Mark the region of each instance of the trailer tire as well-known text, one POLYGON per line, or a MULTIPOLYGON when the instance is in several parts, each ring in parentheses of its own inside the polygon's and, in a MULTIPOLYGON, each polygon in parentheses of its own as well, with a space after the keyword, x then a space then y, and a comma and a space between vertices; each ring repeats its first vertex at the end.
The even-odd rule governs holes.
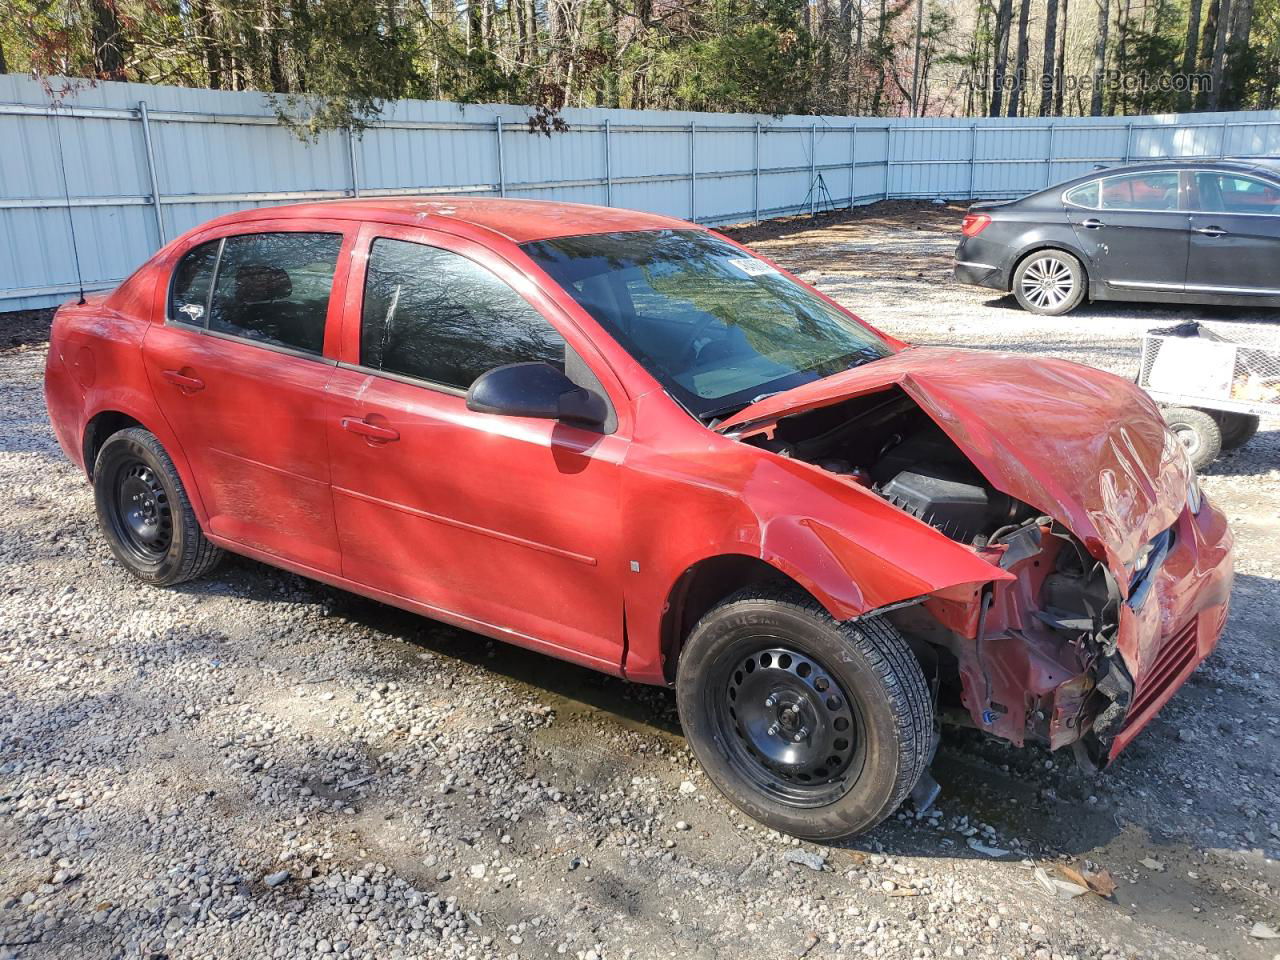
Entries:
POLYGON ((1169 407, 1162 411, 1166 423, 1183 445, 1194 468, 1199 471, 1214 461, 1219 455, 1223 447, 1223 435, 1217 419, 1205 411, 1188 407, 1169 407))
POLYGON ((1219 412, 1214 415, 1220 427, 1223 450, 1233 450, 1243 446, 1257 433, 1260 423, 1260 418, 1255 415, 1243 414, 1231 412, 1219 412))

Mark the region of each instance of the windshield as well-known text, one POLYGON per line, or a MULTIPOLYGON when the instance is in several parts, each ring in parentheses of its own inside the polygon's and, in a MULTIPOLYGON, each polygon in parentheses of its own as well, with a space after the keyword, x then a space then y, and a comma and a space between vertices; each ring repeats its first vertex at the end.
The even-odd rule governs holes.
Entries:
POLYGON ((525 244, 522 248, 693 414, 705 420, 733 413, 757 399, 887 356, 893 351, 878 336, 764 262, 705 231, 632 232, 559 238, 525 244))

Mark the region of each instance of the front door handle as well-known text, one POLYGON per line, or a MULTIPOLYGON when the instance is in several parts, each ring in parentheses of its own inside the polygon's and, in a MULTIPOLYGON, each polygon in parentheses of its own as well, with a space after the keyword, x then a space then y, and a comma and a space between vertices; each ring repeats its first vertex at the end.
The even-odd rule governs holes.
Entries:
POLYGON ((366 437, 372 440, 387 442, 398 440, 400 436, 399 432, 392 428, 381 426, 360 418, 350 417, 345 417, 341 419, 341 426, 346 430, 366 437))
POLYGON ((1082 226, 1088 229, 1096 229, 1105 226, 1104 222, 1095 218, 1090 218, 1083 221, 1082 226))
POLYGON ((197 391, 202 390, 205 386, 205 382, 197 377, 186 375, 176 370, 164 370, 161 375, 169 382, 186 391, 197 391))
POLYGON ((1215 225, 1195 229, 1197 233, 1215 238, 1224 235, 1227 231, 1215 225))

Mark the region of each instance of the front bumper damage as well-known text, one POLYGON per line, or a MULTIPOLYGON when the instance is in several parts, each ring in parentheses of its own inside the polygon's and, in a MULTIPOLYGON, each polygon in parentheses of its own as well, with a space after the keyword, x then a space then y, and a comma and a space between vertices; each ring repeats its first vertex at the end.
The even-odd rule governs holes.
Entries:
POLYGON ((1224 516, 1205 500, 1198 514, 1187 509, 1156 539, 1145 575, 1131 577, 1125 592, 1105 564, 1090 557, 1064 528, 1044 517, 992 551, 991 561, 1014 575, 1014 580, 993 583, 966 596, 932 597, 918 608, 901 611, 904 629, 925 635, 954 657, 964 714, 955 718, 1019 745, 1038 741, 1053 750, 1072 745, 1089 763, 1104 766, 1129 744, 1216 646, 1226 620, 1232 581, 1232 538, 1224 516))

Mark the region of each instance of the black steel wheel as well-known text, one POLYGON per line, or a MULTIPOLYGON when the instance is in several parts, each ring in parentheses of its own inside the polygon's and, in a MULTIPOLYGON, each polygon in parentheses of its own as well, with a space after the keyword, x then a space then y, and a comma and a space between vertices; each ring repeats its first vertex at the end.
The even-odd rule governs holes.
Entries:
POLYGON ((92 469, 98 520, 113 553, 123 566, 140 579, 158 585, 171 585, 199 576, 213 568, 221 558, 223 552, 204 537, 173 462, 154 434, 134 426, 110 435, 103 444, 92 469))
POLYGON ((909 793, 927 767, 931 752, 934 720, 932 704, 920 665, 905 640, 890 623, 876 616, 853 623, 835 621, 813 598, 786 586, 749 588, 727 599, 698 622, 681 652, 677 673, 677 705, 689 744, 712 782, 740 809, 771 828, 800 837, 831 840, 865 831, 891 814, 909 793))
MULTIPOLYGON (((779 801, 797 807, 821 806, 837 799, 862 772, 856 706, 837 680, 817 658, 790 647, 770 645, 723 664, 724 683, 717 714, 718 734, 728 746, 728 759, 740 776, 779 801)), ((773 638, 762 638, 761 644, 769 644, 773 638)))
POLYGON ((115 466, 115 475, 109 481, 116 491, 108 516, 117 540, 142 564, 154 564, 162 561, 173 540, 173 517, 168 495, 155 470, 139 457, 126 456, 119 459, 115 466))

